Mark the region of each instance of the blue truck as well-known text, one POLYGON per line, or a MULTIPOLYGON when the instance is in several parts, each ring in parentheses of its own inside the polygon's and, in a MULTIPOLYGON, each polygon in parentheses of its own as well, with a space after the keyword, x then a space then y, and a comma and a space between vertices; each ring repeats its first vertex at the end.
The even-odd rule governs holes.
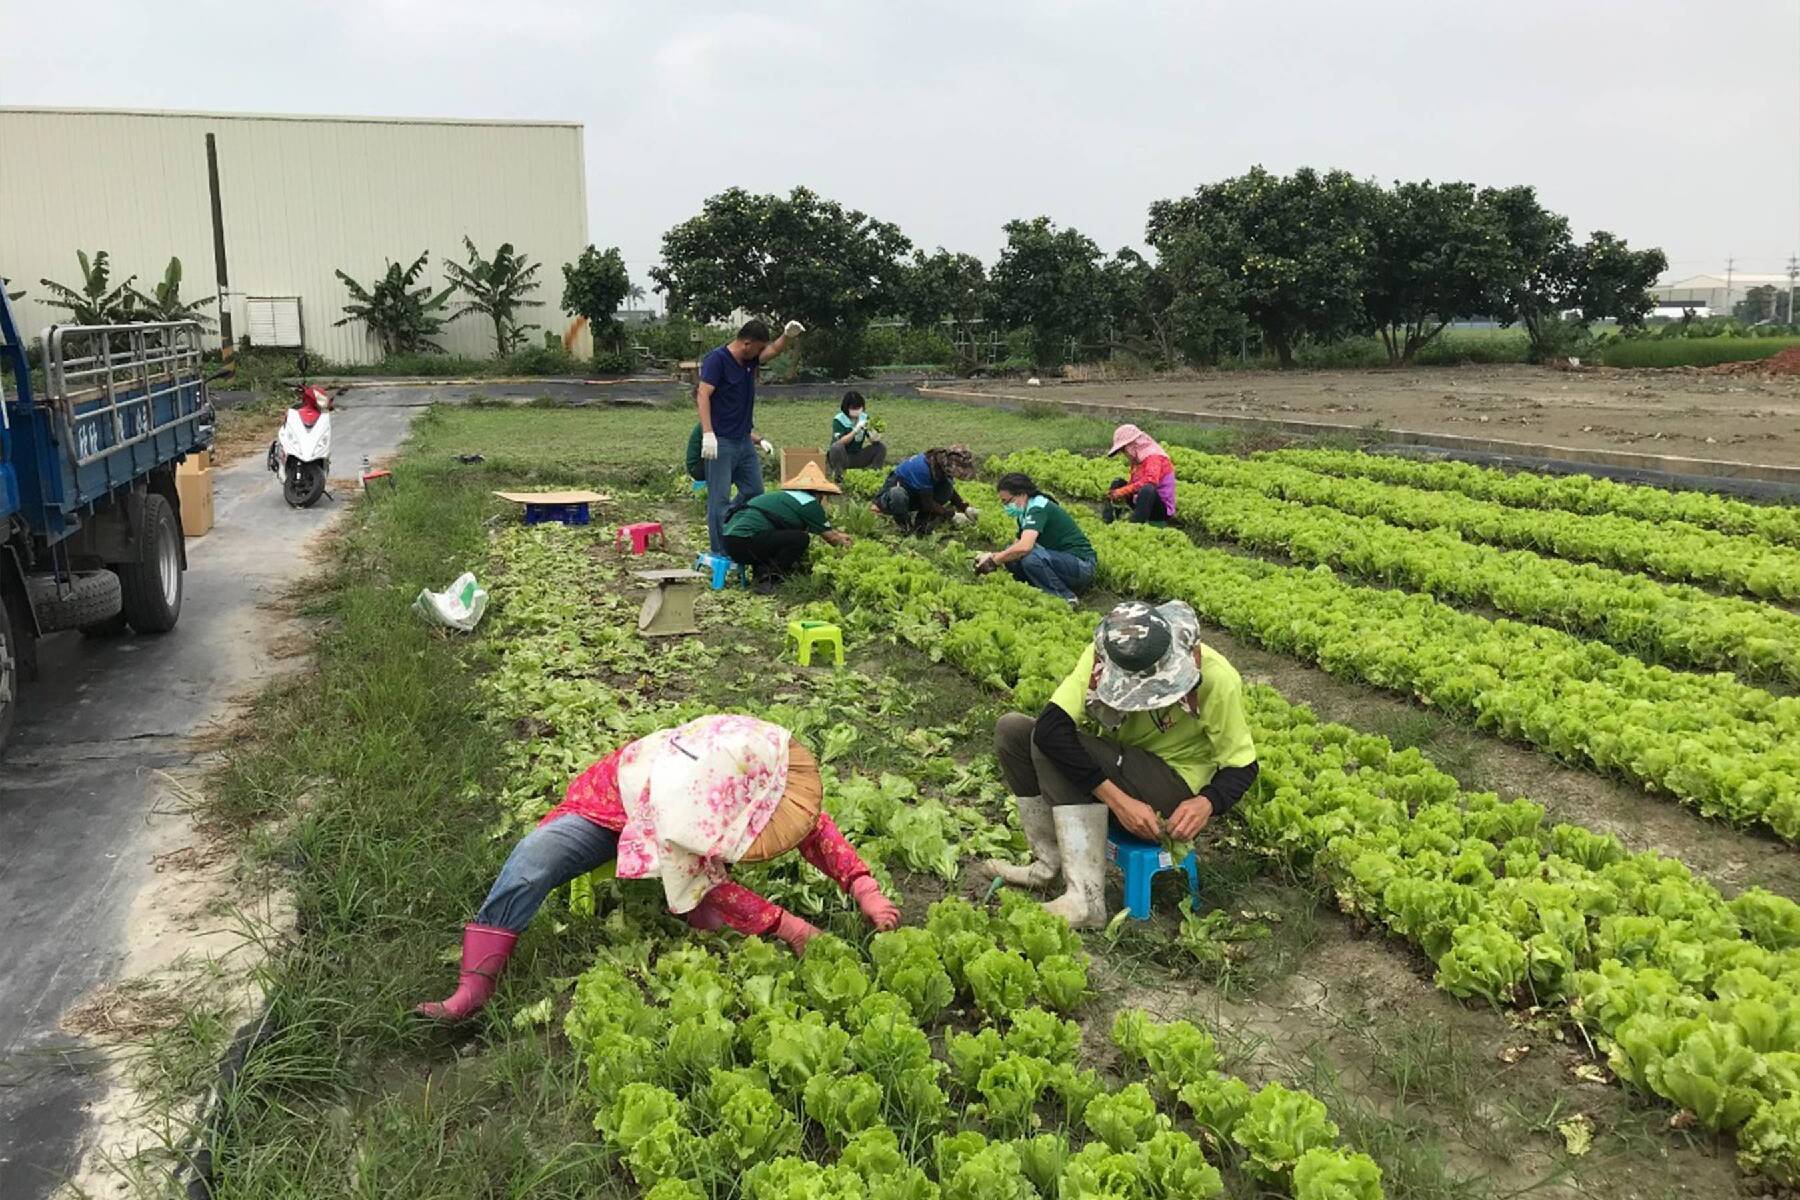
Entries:
POLYGON ((16 715, 22 683, 35 675, 37 639, 66 629, 100 637, 131 629, 143 635, 167 632, 179 618, 187 560, 176 471, 182 459, 209 449, 213 433, 201 327, 192 321, 117 325, 52 325, 34 347, 22 335, 0 278, 0 749, 4 745, 16 715))

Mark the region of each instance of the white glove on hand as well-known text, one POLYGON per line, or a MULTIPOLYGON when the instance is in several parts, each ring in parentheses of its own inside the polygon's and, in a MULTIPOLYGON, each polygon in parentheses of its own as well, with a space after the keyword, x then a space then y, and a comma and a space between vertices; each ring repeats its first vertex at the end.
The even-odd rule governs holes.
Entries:
POLYGON ((771 442, 767 438, 759 440, 759 448, 763 454, 770 455, 774 454, 774 448, 771 442))
POLYGON ((869 419, 866 411, 859 415, 857 422, 857 427, 861 428, 867 425, 869 419))
POLYGON ((969 523, 974 524, 979 518, 980 514, 978 509, 973 506, 967 506, 964 511, 969 523))
POLYGON ((785 325, 783 331, 783 336, 790 337, 801 335, 805 332, 805 328, 798 320, 789 320, 785 325))
POLYGON ((994 565, 993 560, 993 553, 982 553, 977 559, 975 563, 975 569, 977 573, 984 574, 992 570, 994 565))
POLYGON ((967 512, 958 511, 952 514, 952 521, 955 526, 966 526, 973 523, 973 517, 967 512))
POLYGON ((704 432, 702 437, 701 452, 702 459, 713 460, 718 457, 718 441, 714 432, 704 432))

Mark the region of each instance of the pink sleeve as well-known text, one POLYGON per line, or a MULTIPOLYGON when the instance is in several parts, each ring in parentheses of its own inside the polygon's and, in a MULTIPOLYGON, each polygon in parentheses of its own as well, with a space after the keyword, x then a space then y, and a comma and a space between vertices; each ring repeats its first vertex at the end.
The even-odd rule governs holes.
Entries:
POLYGON ((847 890, 857 877, 870 875, 869 868, 842 834, 829 814, 821 812, 817 826, 799 845, 798 849, 803 858, 831 879, 841 888, 847 890))
POLYGON ((711 889, 703 899, 703 903, 712 906, 726 925, 744 936, 760 936, 768 934, 776 925, 782 913, 782 909, 750 889, 732 881, 726 881, 711 889))

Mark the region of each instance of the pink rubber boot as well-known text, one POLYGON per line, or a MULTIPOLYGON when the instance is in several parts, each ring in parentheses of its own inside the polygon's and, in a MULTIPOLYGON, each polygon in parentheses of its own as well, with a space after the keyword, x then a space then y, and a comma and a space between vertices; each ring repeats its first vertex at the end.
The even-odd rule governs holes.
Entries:
POLYGON ((476 1012, 491 998, 500 975, 514 950, 518 934, 507 930, 469 923, 464 930, 460 976, 456 991, 445 1000, 420 1004, 413 1010, 420 1016, 443 1023, 454 1023, 466 1020, 476 1012))

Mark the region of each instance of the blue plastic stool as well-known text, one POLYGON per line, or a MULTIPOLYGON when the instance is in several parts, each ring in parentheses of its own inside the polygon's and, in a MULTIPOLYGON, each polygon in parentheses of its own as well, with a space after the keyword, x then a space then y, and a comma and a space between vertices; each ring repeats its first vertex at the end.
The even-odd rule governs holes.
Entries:
POLYGON ((705 495, 708 489, 708 485, 706 479, 699 479, 691 481, 691 491, 699 495, 705 495))
POLYGON ((1160 844, 1143 841, 1114 826, 1109 826, 1107 841, 1108 859, 1119 867, 1124 876, 1124 893, 1127 908, 1134 919, 1147 920, 1150 916, 1152 879, 1163 871, 1181 869, 1186 873, 1194 909, 1198 911, 1201 902, 1197 858, 1192 850, 1178 866, 1160 844))
POLYGON ((704 553, 697 556, 694 563, 694 570, 710 576, 712 590, 721 590, 726 587, 729 573, 735 568, 739 583, 748 588, 749 582, 746 564, 737 563, 725 556, 704 553))

